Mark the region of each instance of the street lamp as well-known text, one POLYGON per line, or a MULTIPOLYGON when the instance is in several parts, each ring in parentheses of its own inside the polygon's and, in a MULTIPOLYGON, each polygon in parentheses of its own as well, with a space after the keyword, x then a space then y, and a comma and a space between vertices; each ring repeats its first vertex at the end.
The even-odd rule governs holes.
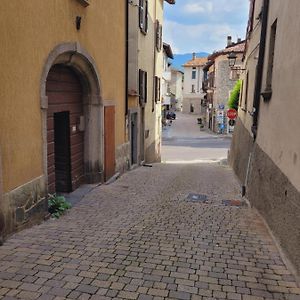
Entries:
POLYGON ((232 69, 234 67, 236 63, 237 55, 233 52, 231 52, 227 57, 229 61, 229 65, 232 69))
POLYGON ((237 57, 236 53, 232 52, 226 57, 228 58, 229 66, 232 69, 230 70, 235 70, 241 72, 245 71, 247 69, 242 68, 239 66, 235 67, 236 63, 237 57))

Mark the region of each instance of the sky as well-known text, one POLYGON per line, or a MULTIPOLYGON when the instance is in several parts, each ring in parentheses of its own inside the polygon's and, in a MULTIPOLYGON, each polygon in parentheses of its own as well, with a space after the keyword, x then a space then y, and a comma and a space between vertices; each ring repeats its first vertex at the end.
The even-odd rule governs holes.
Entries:
POLYGON ((206 52, 211 53, 215 50, 223 49, 226 45, 227 36, 230 34, 235 42, 238 37, 244 39, 248 20, 249 6, 249 0, 176 0, 176 5, 171 5, 165 2, 164 8, 164 42, 169 43, 175 54, 182 54, 196 52, 206 52))

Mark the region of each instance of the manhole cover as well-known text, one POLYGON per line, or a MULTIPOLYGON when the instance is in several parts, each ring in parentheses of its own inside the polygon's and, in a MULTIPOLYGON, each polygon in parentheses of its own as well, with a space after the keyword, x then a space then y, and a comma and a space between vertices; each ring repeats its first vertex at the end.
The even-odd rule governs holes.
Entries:
POLYGON ((207 202, 207 195, 201 194, 189 193, 186 199, 188 200, 186 201, 196 202, 200 202, 204 203, 207 202))
POLYGON ((222 204, 226 206, 231 206, 240 207, 245 205, 245 202, 238 200, 222 200, 222 204))

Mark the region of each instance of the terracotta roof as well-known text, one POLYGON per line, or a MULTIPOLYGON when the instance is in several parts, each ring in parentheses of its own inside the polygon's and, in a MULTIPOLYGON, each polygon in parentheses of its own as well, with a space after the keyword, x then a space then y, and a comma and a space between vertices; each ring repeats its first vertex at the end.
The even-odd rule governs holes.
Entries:
POLYGON ((208 57, 209 60, 216 58, 217 56, 224 55, 228 54, 232 52, 237 53, 243 53, 245 49, 245 41, 242 41, 242 42, 234 44, 225 48, 225 49, 220 50, 215 52, 208 57))
POLYGON ((197 57, 194 59, 190 60, 183 65, 185 67, 201 66, 206 64, 207 60, 207 58, 205 57, 197 58, 197 57))

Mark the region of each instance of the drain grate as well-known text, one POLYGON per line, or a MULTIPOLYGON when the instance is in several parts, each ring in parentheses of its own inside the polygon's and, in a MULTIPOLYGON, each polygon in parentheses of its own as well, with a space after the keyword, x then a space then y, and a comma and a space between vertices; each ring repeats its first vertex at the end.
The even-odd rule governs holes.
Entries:
POLYGON ((206 203, 207 201, 207 195, 202 194, 190 193, 189 193, 186 199, 188 201, 193 202, 197 202, 206 203))
POLYGON ((243 201, 237 200, 222 200, 222 204, 226 206, 232 206, 239 207, 244 206, 247 204, 243 201))

